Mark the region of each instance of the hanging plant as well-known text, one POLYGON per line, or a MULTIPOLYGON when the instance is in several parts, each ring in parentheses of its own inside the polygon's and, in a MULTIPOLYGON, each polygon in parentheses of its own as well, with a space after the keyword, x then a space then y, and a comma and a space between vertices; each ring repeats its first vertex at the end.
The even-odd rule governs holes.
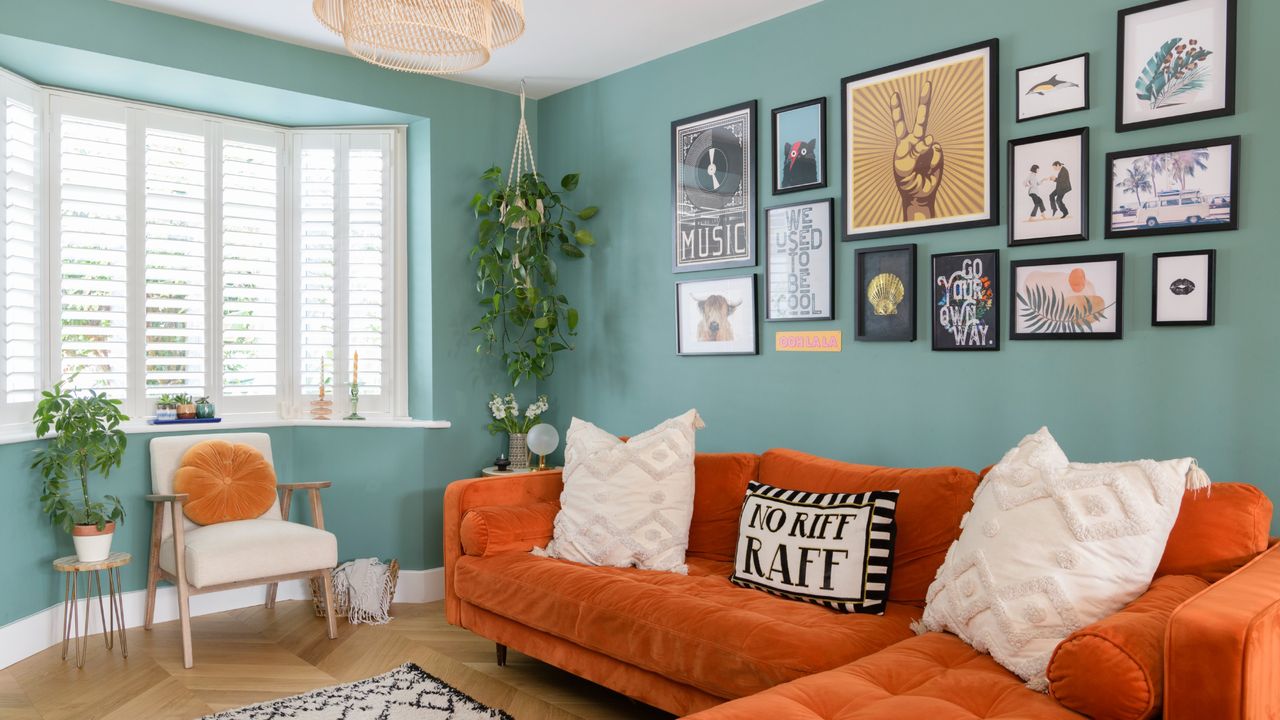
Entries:
POLYGON ((490 185, 488 192, 476 193, 470 204, 480 221, 476 244, 470 256, 476 262, 477 284, 485 312, 471 331, 483 337, 476 350, 481 353, 500 353, 514 386, 524 379, 547 379, 554 370, 554 353, 572 349, 571 337, 575 336, 580 314, 564 294, 557 292, 559 271, 554 255, 580 260, 596 241, 590 230, 577 224, 596 215, 597 207, 574 210, 566 204, 563 196, 576 188, 580 177, 573 173, 562 178, 559 192, 554 192, 537 171, 526 173, 504 185, 502 169, 493 166, 480 177, 490 185))
POLYGON ((590 230, 577 224, 598 214, 596 206, 573 210, 564 198, 579 186, 578 173, 564 176, 555 192, 535 167, 524 114, 524 97, 521 93, 521 114, 511 169, 505 178, 501 167, 491 167, 480 176, 488 189, 473 196, 470 205, 479 221, 476 243, 469 255, 476 264, 476 288, 485 312, 471 331, 482 336, 476 352, 501 355, 514 386, 524 379, 544 380, 553 374, 555 353, 572 349, 571 338, 576 335, 580 312, 557 290, 559 277, 555 255, 579 260, 596 241, 590 230))

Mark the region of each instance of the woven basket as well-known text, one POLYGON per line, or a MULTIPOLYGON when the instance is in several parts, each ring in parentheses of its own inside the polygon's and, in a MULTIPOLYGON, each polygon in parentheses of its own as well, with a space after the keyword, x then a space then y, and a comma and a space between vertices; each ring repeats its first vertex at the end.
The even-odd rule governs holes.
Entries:
MULTIPOLYGON (((321 581, 314 577, 309 580, 316 615, 320 617, 325 616, 324 590, 321 581)), ((399 566, 398 560, 393 559, 388 562, 388 571, 391 592, 387 599, 388 610, 398 583, 399 566)), ((335 612, 337 617, 346 617, 348 613, 349 598, 345 595, 334 592, 335 612)))

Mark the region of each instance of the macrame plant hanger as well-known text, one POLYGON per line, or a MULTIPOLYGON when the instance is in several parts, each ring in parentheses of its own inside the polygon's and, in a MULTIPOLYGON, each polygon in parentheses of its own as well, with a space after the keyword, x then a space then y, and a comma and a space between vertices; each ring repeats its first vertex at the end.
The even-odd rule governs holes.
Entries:
POLYGON ((526 84, 523 78, 520 83, 520 115, 513 154, 506 187, 509 191, 515 186, 522 175, 528 172, 536 173, 537 169, 526 120, 526 84))

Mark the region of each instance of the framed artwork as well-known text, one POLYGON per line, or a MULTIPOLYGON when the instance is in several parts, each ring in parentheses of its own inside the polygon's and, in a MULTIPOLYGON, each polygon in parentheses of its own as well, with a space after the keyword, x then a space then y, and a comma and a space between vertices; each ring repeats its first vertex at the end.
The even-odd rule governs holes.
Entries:
POLYGON ((676 282, 677 338, 678 355, 753 355, 759 353, 756 319, 756 274, 681 282, 676 282))
POLYGON ((994 39, 842 79, 843 239, 858 240, 998 224, 998 146, 997 97, 998 41, 994 39))
POLYGON ((1116 106, 1116 131, 1120 132, 1235 114, 1236 0, 1158 0, 1118 11, 1116 106))
POLYGON ((766 321, 801 320, 833 320, 833 291, 834 257, 832 242, 834 202, 829 199, 780 206, 768 209, 765 218, 767 244, 766 259, 766 321))
POLYGON ((1010 338, 1014 340, 1043 339, 1121 339, 1122 331, 1123 253, 1058 258, 1017 260, 1010 263, 1011 298, 1010 309, 1010 338))
POLYGON ((1139 237, 1210 231, 1234 230, 1238 228, 1240 136, 1107 153, 1107 180, 1105 203, 1108 211, 1105 238, 1139 237))
POLYGON ((977 351, 998 350, 1000 345, 999 296, 999 252, 995 250, 934 254, 931 259, 932 307, 932 349, 938 351, 977 351))
POLYGON ((773 194, 779 194, 827 187, 826 150, 826 128, 827 100, 825 96, 815 99, 774 109, 772 113, 772 171, 773 194))
POLYGON ((1152 326, 1204 326, 1213 325, 1215 321, 1215 277, 1216 251, 1212 249, 1191 251, 1159 253, 1153 255, 1152 279, 1152 326))
POLYGON ((857 325, 855 339, 865 341, 915 341, 917 336, 915 298, 916 244, 859 249, 855 252, 855 284, 857 325))
POLYGON ((1088 240, 1088 146, 1089 132, 1087 128, 1078 128, 1028 138, 1009 141, 1007 155, 1009 184, 1008 213, 1008 244, 1012 246, 1088 240))
POLYGON ((1089 53, 1082 54, 1021 68, 1016 71, 1016 118, 1017 122, 1089 109, 1089 53))
POLYGON ((756 266, 756 171, 755 160, 756 134, 755 123, 756 101, 748 102, 672 122, 674 273, 709 269, 756 266))

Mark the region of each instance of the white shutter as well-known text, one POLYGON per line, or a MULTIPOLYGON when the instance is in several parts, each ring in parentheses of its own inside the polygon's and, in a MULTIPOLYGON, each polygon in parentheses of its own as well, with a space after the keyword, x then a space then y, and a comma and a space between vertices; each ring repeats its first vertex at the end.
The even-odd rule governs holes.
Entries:
POLYGON ((128 391, 128 244, 127 181, 128 175, 126 109, 121 105, 83 100, 75 103, 54 102, 55 138, 54 160, 59 166, 54 180, 59 291, 56 315, 59 332, 60 375, 80 372, 76 386, 101 388, 114 397, 125 398, 128 391))
POLYGON ((335 368, 337 302, 337 196, 340 186, 336 180, 337 166, 340 155, 337 148, 327 142, 329 136, 304 136, 305 141, 317 141, 314 147, 305 142, 299 151, 297 201, 299 210, 298 233, 298 366, 302 396, 317 396, 320 383, 327 380, 330 392, 339 396, 337 389, 345 380, 345 365, 335 368), (321 377, 322 359, 326 374, 321 377))
POLYGON ((178 391, 196 396, 205 395, 207 306, 206 277, 206 143, 200 121, 183 123, 196 132, 182 132, 168 129, 176 120, 157 128, 158 120, 149 117, 144 135, 144 164, 145 359, 145 385, 148 398, 178 391))
POLYGON ((0 236, 3 240, 2 274, 3 314, 3 363, 5 420, 27 420, 40 388, 39 301, 38 223, 40 203, 38 194, 39 138, 38 94, 34 89, 0 75, 0 236))
POLYGON ((223 138, 221 158, 222 392, 224 397, 250 396, 269 397, 277 395, 279 351, 279 274, 281 156, 282 136, 275 134, 252 135, 253 141, 241 139, 242 134, 223 138))
POLYGON ((386 350, 385 305, 388 295, 386 283, 390 277, 387 260, 390 256, 387 240, 391 233, 392 224, 387 214, 389 182, 389 143, 386 135, 352 135, 347 154, 347 244, 345 321, 347 354, 359 353, 359 381, 362 406, 387 411, 382 399, 384 382, 384 354, 386 350))

